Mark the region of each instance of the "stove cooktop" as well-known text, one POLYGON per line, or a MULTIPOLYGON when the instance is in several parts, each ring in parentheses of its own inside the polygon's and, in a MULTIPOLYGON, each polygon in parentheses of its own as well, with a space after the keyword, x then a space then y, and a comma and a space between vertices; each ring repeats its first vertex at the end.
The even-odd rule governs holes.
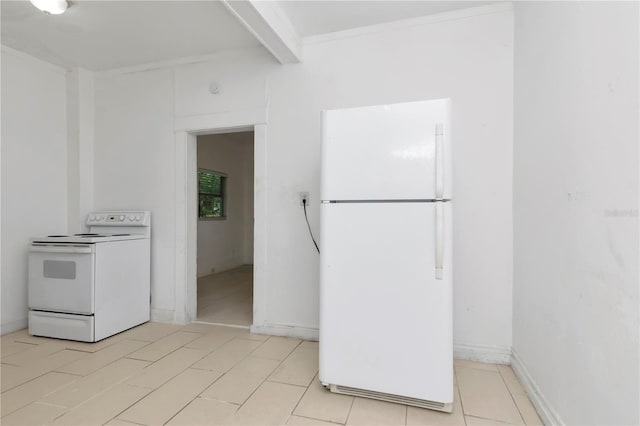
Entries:
POLYGON ((49 238, 63 238, 80 237, 84 238, 97 237, 101 238, 102 237, 125 236, 134 235, 136 234, 107 234, 87 233, 79 233, 81 234, 65 235, 50 235, 46 237, 49 238))
POLYGON ((81 233, 80 234, 66 235, 52 235, 32 238, 31 242, 56 243, 60 244, 65 243, 86 243, 84 244, 103 242, 138 239, 145 238, 145 235, 141 234, 126 234, 124 233, 114 234, 81 233))
POLYGON ((88 228, 82 232, 67 235, 61 234, 54 234, 31 238, 32 242, 58 245, 69 244, 90 244, 124 240, 145 239, 149 239, 151 234, 150 229, 150 211, 104 211, 88 213, 86 224, 88 228))

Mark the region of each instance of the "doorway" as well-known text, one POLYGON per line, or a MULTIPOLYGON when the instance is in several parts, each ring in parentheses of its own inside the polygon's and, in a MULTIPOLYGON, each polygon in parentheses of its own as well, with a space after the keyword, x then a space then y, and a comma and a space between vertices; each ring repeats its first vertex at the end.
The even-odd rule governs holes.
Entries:
POLYGON ((196 136, 197 176, 197 216, 197 321, 247 327, 253 325, 254 187, 254 131, 231 132, 196 136))

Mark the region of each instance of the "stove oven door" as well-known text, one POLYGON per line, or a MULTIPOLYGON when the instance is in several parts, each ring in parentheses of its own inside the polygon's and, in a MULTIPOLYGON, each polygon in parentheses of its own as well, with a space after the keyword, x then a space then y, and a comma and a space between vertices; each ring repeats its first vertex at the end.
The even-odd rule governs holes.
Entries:
POLYGON ((90 315, 94 313, 94 282, 95 260, 95 244, 57 244, 33 243, 29 251, 28 304, 30 309, 44 311, 90 315))

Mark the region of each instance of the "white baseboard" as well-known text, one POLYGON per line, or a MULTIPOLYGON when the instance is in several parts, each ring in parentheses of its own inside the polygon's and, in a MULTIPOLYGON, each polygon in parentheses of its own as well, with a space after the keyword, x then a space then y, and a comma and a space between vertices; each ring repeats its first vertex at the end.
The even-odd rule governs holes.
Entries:
POLYGON ((454 342, 453 348, 454 358, 487 363, 510 365, 511 361, 511 348, 507 346, 502 346, 486 345, 466 343, 457 341, 459 342, 454 342))
POLYGON ((533 379, 516 351, 512 351, 512 356, 511 365, 515 374, 523 386, 529 398, 535 407, 538 414, 545 425, 551 425, 564 426, 565 424, 557 413, 552 407, 541 391, 536 383, 533 379))
MULTIPOLYGON (((458 342, 454 344, 454 358, 490 363, 509 365, 511 360, 511 348, 504 346, 496 346, 472 344, 466 344, 458 342)), ((299 326, 279 324, 253 324, 250 329, 252 333, 278 336, 298 338, 306 340, 319 341, 319 330, 315 328, 311 328, 299 326)))
POLYGON ((183 325, 183 322, 179 322, 176 316, 176 310, 156 309, 151 308, 150 319, 153 322, 171 323, 175 324, 179 324, 183 325))
POLYGON ((318 329, 291 325, 277 324, 261 324, 259 325, 253 324, 250 329, 251 333, 288 337, 298 338, 306 340, 318 341, 319 331, 318 329))
POLYGON ((13 321, 0 325, 0 335, 3 335, 27 328, 28 326, 28 320, 26 317, 18 320, 13 321))

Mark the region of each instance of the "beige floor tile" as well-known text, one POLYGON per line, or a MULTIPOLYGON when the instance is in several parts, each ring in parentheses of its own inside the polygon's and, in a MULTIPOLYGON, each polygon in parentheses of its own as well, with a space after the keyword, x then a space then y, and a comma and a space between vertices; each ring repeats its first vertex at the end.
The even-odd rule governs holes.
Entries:
POLYGON ((469 368, 458 368, 456 372, 457 376, 460 393, 465 414, 473 416, 517 424, 523 424, 523 421, 514 402, 513 401, 500 373, 491 371, 469 368))
POLYGON ((194 368, 214 371, 218 371, 222 373, 226 372, 251 353, 262 344, 262 342, 235 338, 231 340, 192 366, 194 368))
POLYGON ((78 379, 78 376, 54 372, 51 372, 34 379, 24 384, 14 388, 2 394, 1 399, 1 412, 2 418, 14 411, 40 399, 46 395, 78 379))
POLYGON ((189 367, 201 359, 209 353, 207 350, 183 348, 181 348, 150 365, 127 381, 128 384, 153 389, 157 388, 189 367))
POLYGON ((316 425, 320 426, 325 425, 336 425, 336 423, 325 422, 321 420, 303 417, 297 416, 290 416, 286 424, 289 425, 298 425, 302 426, 307 425, 316 425))
POLYGON ((323 387, 316 376, 307 390, 294 412, 294 415, 318 419, 338 423, 345 423, 349 414, 354 398, 350 396, 333 393, 323 387))
POLYGON ((317 341, 302 341, 302 344, 301 342, 300 347, 305 348, 312 348, 316 350, 319 350, 319 342, 317 341))
POLYGON ((297 339, 282 337, 271 337, 258 349, 253 354, 253 356, 283 361, 301 342, 301 340, 297 339))
POLYGON ((415 425, 434 426, 447 425, 456 426, 460 425, 465 426, 465 421, 464 416, 461 410, 456 410, 454 407, 454 412, 450 413, 447 413, 409 406, 407 409, 407 425, 415 425))
POLYGON ((24 426, 48 424, 59 416, 64 412, 64 408, 40 403, 32 403, 2 418, 1 424, 5 426, 16 425, 24 426))
POLYGON ((179 348, 201 336, 202 335, 198 333, 184 332, 180 331, 169 335, 149 344, 141 349, 128 355, 129 358, 151 361, 156 361, 179 348))
POLYGON ((82 375, 87 375, 135 351, 148 344, 147 342, 128 340, 123 340, 94 353, 90 353, 77 361, 69 364, 57 369, 57 371, 73 374, 82 375))
POLYGON ((243 303, 242 302, 230 303, 222 309, 210 307, 200 309, 197 318, 198 320, 221 324, 240 325, 250 326, 253 322, 252 303, 247 302, 243 303))
POLYGON ((48 395, 42 399, 43 402, 69 408, 74 407, 82 403, 99 394, 112 386, 125 380, 129 377, 141 371, 149 363, 145 361, 126 359, 120 359, 88 375, 81 378, 70 385, 48 395))
POLYGON ((8 333, 0 336, 0 345, 2 345, 9 342, 16 341, 16 337, 17 337, 23 334, 26 330, 27 329, 23 329, 8 333))
POLYGON ((65 365, 81 359, 87 355, 86 353, 68 350, 63 350, 34 362, 27 366, 22 367, 18 367, 2 364, 2 374, 1 387, 3 392, 27 382, 33 379, 65 365))
POLYGON ((261 341, 263 342, 269 339, 271 336, 268 335, 251 333, 248 329, 235 328, 235 337, 250 340, 261 341))
POLYGON ((244 403, 247 399, 276 368, 279 364, 279 361, 249 356, 235 366, 203 392, 201 396, 204 397, 223 401, 240 405, 244 403))
POLYGON ((204 349, 211 351, 215 350, 223 345, 235 337, 236 337, 236 333, 228 327, 218 327, 221 328, 225 328, 228 330, 218 330, 214 332, 209 332, 183 346, 187 348, 198 349, 204 349))
MULTIPOLYGON (((172 424, 342 424, 382 424, 449 425, 464 424, 463 405, 468 425, 542 424, 540 419, 510 367, 457 360, 455 366, 463 404, 456 398, 452 414, 336 394, 326 391, 316 379, 318 342, 301 342, 297 339, 251 334, 247 329, 201 324, 194 324, 182 327, 164 324, 149 323, 94 344, 29 336, 25 329, 0 338, 4 358, 21 366, 2 364, 2 424, 40 424, 44 422, 67 425, 110 424, 114 425, 159 424, 168 421, 172 424), (126 357, 134 354, 152 359, 160 358, 153 362, 126 357)), ((218 303, 225 297, 236 301, 247 295, 233 294, 233 281, 220 287, 225 295, 205 294, 211 304, 218 303)))
POLYGON ((404 425, 406 420, 406 414, 407 408, 405 405, 397 404, 371 399, 356 397, 353 404, 346 423, 348 425, 404 425))
POLYGON ((20 366, 26 366, 31 365, 55 353, 65 349, 65 345, 60 341, 51 339, 51 341, 32 346, 24 351, 8 356, 2 358, 2 363, 20 366))
POLYGON ((440 412, 438 411, 415 407, 411 406, 407 407, 407 416, 406 425, 427 425, 431 426, 442 425, 464 425, 465 421, 463 412, 457 387, 454 387, 454 398, 453 409, 451 413, 440 412))
POLYGON ((51 341, 51 339, 45 337, 33 336, 28 333, 28 329, 24 329, 20 330, 13 333, 2 336, 2 341, 4 344, 5 340, 9 340, 25 343, 39 344, 51 341))
POLYGON ((217 333, 223 333, 231 327, 220 326, 207 323, 193 322, 189 324, 182 327, 179 331, 202 333, 202 334, 217 333))
POLYGON ((454 359, 454 367, 456 368, 460 367, 467 368, 471 368, 483 370, 488 371, 498 371, 497 365, 495 364, 483 363, 474 361, 458 359, 454 359))
POLYGON ((147 322, 147 323, 137 326, 129 330, 125 331, 121 334, 124 339, 131 340, 138 340, 150 342, 156 341, 168 335, 180 330, 182 326, 157 322, 147 322))
POLYGON ((118 416, 118 418, 124 420, 142 424, 155 425, 163 424, 169 420, 199 394, 219 377, 218 373, 192 369, 188 369, 181 373, 134 405, 118 416))
POLYGON ((11 340, 3 340, 0 346, 1 357, 3 358, 25 351, 25 350, 34 348, 36 345, 31 343, 27 343, 19 342, 11 340))
POLYGON ((106 338, 98 342, 94 342, 90 343, 89 342, 69 341, 64 341, 65 348, 79 351, 90 352, 96 352, 114 344, 120 341, 125 340, 123 333, 110 337, 106 338))
POLYGON ((308 386, 318 372, 318 350, 312 346, 304 346, 300 345, 291 353, 273 373, 268 380, 277 382, 303 386, 308 386))
POLYGON ((542 421, 538 415, 535 408, 529 399, 526 394, 512 394, 515 401, 519 411, 524 420, 526 425, 543 425, 542 421))
POLYGON ((128 426, 137 425, 136 423, 128 422, 123 420, 117 419, 113 419, 107 423, 105 423, 105 426, 128 426))
POLYGON ((253 316, 253 266, 245 265, 238 268, 214 274, 198 279, 198 298, 197 302, 198 308, 197 317, 199 321, 237 325, 251 325, 253 316))
POLYGON ((203 425, 223 425, 227 424, 228 420, 237 410, 239 406, 221 401, 200 398, 196 398, 166 424, 169 425, 182 425, 186 426, 203 425))
POLYGON ((488 419, 471 416, 465 416, 466 424, 468 426, 507 426, 512 425, 509 423, 499 422, 499 421, 488 419))
POLYGON ((4 364, 0 364, 0 377, 1 391, 4 392, 7 390, 24 383, 34 377, 26 378, 24 377, 30 374, 29 370, 25 368, 12 365, 4 364))
POLYGON ((498 365, 497 367, 503 379, 512 395, 519 394, 526 394, 525 390, 518 380, 510 366, 502 365, 498 365))
POLYGON ((302 387, 271 382, 264 382, 235 414, 230 420, 230 424, 255 425, 284 425, 288 418, 305 391, 306 390, 302 387))
POLYGON ((130 386, 125 384, 119 384, 111 388, 70 411, 58 418, 53 424, 69 426, 74 425, 82 426, 93 425, 101 425, 112 419, 128 407, 134 404, 150 392, 148 389, 130 386))

